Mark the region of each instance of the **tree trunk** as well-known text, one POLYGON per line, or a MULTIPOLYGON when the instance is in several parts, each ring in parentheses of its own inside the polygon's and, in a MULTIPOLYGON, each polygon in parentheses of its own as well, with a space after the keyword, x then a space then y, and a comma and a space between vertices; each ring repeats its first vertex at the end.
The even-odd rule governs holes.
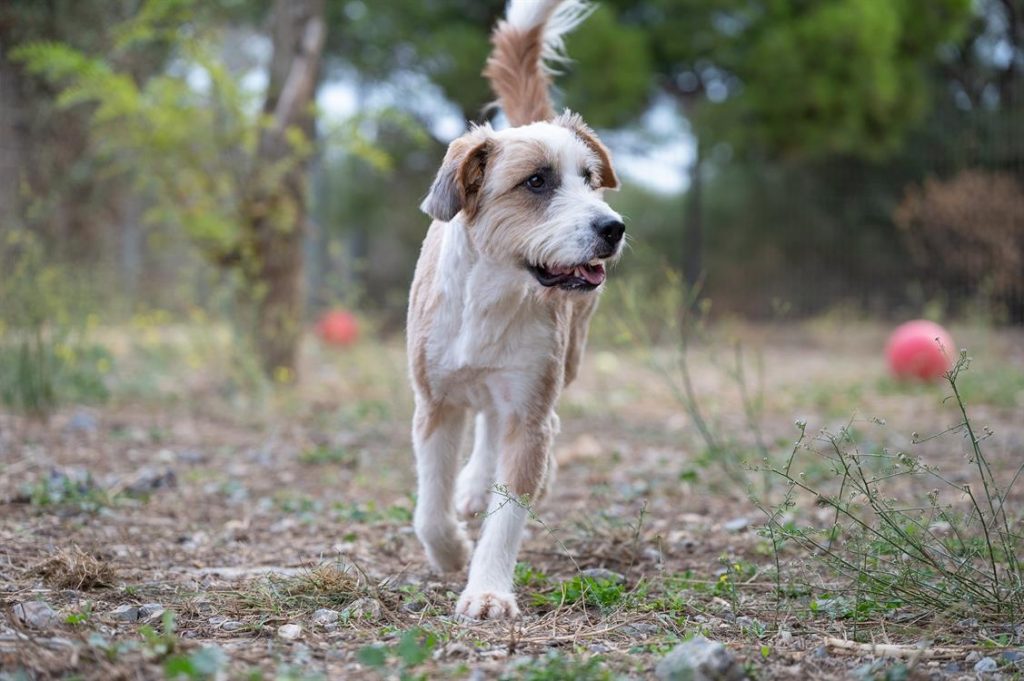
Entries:
POLYGON ((294 376, 303 319, 303 301, 301 281, 309 151, 297 149, 293 130, 301 131, 305 143, 311 143, 315 133, 312 109, 325 35, 325 0, 274 0, 272 33, 273 52, 267 96, 263 110, 268 122, 260 137, 245 208, 251 253, 246 268, 250 296, 255 304, 254 344, 267 375, 283 378, 294 376))
POLYGON ((690 173, 690 183, 683 234, 682 266, 684 278, 690 291, 698 284, 703 274, 703 240, 702 167, 701 150, 699 137, 695 137, 695 157, 690 173))

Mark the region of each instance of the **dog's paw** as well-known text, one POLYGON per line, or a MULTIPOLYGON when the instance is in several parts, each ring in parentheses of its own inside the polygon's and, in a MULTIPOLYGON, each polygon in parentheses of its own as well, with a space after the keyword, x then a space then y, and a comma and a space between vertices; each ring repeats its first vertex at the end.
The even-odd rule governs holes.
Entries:
POLYGON ((520 613, 513 594, 487 591, 477 592, 464 591, 458 600, 455 613, 459 617, 472 620, 482 620, 513 619, 518 617, 520 613))
POLYGON ((458 526, 442 531, 438 528, 431 528, 426 531, 418 531, 419 536, 424 546, 430 564, 437 571, 443 573, 460 571, 466 564, 472 552, 473 545, 463 529, 458 526))
POLYGON ((486 511, 490 500, 491 491, 489 481, 480 479, 471 473, 467 474, 465 470, 457 479, 456 490, 456 511, 462 518, 472 518, 486 511))
POLYGON ((457 491, 456 496, 456 509, 459 515, 464 518, 471 518, 475 517, 479 514, 486 512, 489 503, 490 495, 490 491, 488 488, 480 489, 474 489, 460 486, 457 491))

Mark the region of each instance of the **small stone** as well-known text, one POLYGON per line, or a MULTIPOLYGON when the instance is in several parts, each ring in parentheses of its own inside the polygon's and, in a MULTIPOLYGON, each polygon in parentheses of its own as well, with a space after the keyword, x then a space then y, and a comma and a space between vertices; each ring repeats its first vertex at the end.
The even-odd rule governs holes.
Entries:
POLYGON ((220 624, 220 628, 225 631, 236 631, 244 627, 244 625, 242 622, 234 620, 227 620, 220 624))
POLYGON ((473 649, 468 645, 458 642, 453 642, 441 649, 441 657, 446 658, 469 658, 473 653, 473 649))
POLYGON ((980 660, 983 656, 977 651, 972 651, 965 657, 965 662, 968 664, 972 664, 980 660))
POLYGON ((87 411, 82 410, 78 410, 71 417, 67 425, 67 430, 71 432, 89 434, 96 432, 98 425, 96 417, 87 411))
POLYGON ((1009 650, 1001 653, 1001 658, 1006 661, 1011 663, 1015 663, 1019 662, 1024 661, 1024 652, 1017 650, 1009 650))
POLYGON ((420 598, 406 602, 400 608, 405 612, 413 614, 418 613, 424 610, 427 604, 428 603, 424 600, 420 598))
POLYGON ((788 645, 792 643, 793 639, 793 635, 790 631, 786 630, 780 630, 778 636, 778 640, 780 644, 784 645, 788 645))
POLYGON ((324 608, 320 608, 313 613, 312 618, 313 625, 324 626, 337 622, 341 613, 335 610, 324 608))
POLYGON ((640 622, 628 625, 621 627, 619 631, 626 635, 644 637, 659 633, 662 629, 657 625, 644 622, 640 622))
POLYGON ((746 529, 750 523, 749 519, 745 517, 739 517, 728 521, 723 526, 726 531, 733 532, 739 532, 746 529))
POLYGON ((646 559, 656 563, 660 563, 664 562, 664 557, 662 552, 656 548, 652 547, 645 547, 642 553, 646 559))
POLYGON ((177 480, 175 472, 171 469, 163 469, 147 468, 142 470, 130 484, 126 486, 125 491, 130 494, 139 496, 150 494, 161 489, 169 488, 173 488, 177 486, 177 480))
POLYGON ((117 607, 109 613, 109 618, 116 621, 131 622, 139 620, 139 607, 126 604, 117 607))
POLYGON ((998 667, 998 664, 995 659, 986 656, 981 658, 974 666, 973 668, 976 673, 987 673, 996 671, 998 667))
POLYGON ((610 652, 610 648, 607 646, 599 643, 595 643, 588 646, 589 652, 596 654, 602 654, 610 652))
POLYGON ((287 640, 296 640, 302 636, 302 627, 296 624, 287 624, 280 626, 277 630, 277 635, 281 638, 287 640))
POLYGON ((138 619, 145 621, 160 619, 166 610, 160 603, 148 603, 139 607, 138 612, 138 619))
POLYGON ((956 662, 949 662, 943 667, 943 671, 947 673, 958 673, 962 672, 963 668, 961 664, 956 662))
POLYGON ((625 576, 617 572, 603 568, 591 568, 580 571, 581 576, 601 582, 611 582, 615 584, 624 584, 626 580, 625 576))
POLYGON ((366 619, 375 620, 380 618, 382 613, 381 605, 377 600, 369 598, 359 598, 342 611, 342 616, 348 619, 366 619))
POLYGON ((58 620, 58 615, 49 604, 43 601, 31 601, 17 604, 13 608, 14 617, 22 624, 30 628, 43 629, 56 624, 58 620))
POLYGON ((814 657, 821 659, 828 658, 829 654, 828 650, 826 646, 818 646, 813 652, 814 657))
POLYGON ((746 672, 727 648, 719 642, 699 636, 677 646, 659 662, 655 670, 656 677, 661 681, 741 681, 747 678, 746 672))
POLYGON ((206 460, 206 456, 201 452, 197 450, 184 450, 177 453, 177 458, 180 462, 188 464, 196 464, 204 462, 206 460))

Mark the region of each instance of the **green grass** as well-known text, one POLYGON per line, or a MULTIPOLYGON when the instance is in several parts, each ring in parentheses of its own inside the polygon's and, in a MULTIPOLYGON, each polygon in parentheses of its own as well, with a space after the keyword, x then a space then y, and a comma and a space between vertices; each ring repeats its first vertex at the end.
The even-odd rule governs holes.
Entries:
POLYGON ((502 681, 610 681, 616 677, 607 669, 599 656, 586 657, 565 655, 552 650, 547 655, 533 659, 510 669, 501 677, 502 681))

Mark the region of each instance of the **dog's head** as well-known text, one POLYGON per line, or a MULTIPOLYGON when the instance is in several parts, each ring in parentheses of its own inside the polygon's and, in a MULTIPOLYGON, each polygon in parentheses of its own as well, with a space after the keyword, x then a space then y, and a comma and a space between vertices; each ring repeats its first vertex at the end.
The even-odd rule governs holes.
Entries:
POLYGON ((619 184, 607 150, 579 116, 568 112, 551 121, 512 128, 497 132, 488 126, 478 127, 452 142, 437 176, 421 208, 434 219, 448 222, 461 212, 474 244, 486 257, 514 265, 544 287, 578 291, 593 291, 605 281, 605 262, 620 255, 625 227, 620 216, 602 200, 603 189, 616 189, 619 184))

